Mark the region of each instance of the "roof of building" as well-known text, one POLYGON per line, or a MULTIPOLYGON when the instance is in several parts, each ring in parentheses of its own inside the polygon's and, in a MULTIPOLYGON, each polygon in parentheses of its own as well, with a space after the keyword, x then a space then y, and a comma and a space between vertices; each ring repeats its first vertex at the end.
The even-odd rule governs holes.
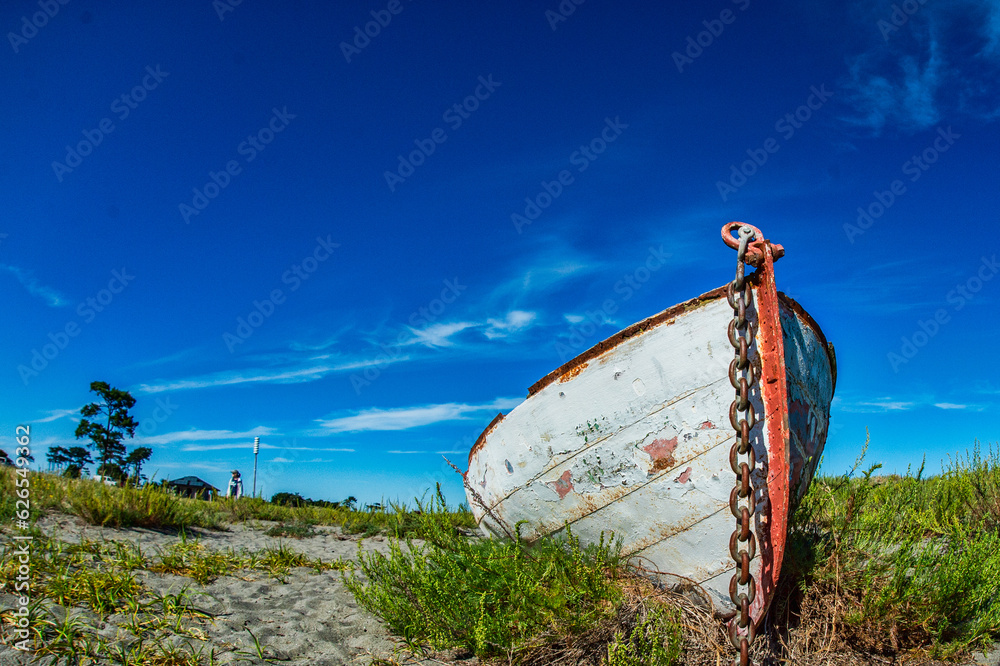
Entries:
POLYGON ((219 489, 195 476, 186 476, 175 480, 167 481, 167 485, 177 486, 200 487, 206 487, 216 491, 219 489))

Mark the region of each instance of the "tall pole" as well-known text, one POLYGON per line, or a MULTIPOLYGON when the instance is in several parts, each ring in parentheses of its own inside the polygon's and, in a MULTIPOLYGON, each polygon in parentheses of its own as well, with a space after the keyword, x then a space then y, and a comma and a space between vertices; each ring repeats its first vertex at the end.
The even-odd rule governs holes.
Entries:
POLYGON ((253 484, 252 497, 255 497, 256 491, 257 462, 257 458, 259 451, 259 436, 254 437, 254 465, 253 484))

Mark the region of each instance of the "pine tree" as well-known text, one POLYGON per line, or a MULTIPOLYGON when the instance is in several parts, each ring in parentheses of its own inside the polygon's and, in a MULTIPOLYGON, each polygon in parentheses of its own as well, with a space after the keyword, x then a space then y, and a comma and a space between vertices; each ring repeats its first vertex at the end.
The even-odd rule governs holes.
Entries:
POLYGON ((129 393, 110 386, 105 382, 91 382, 90 390, 98 394, 102 401, 88 404, 81 409, 82 419, 74 432, 77 439, 89 437, 92 442, 88 445, 97 450, 99 464, 97 470, 98 474, 120 480, 125 476, 122 468, 125 463, 126 448, 122 441, 126 435, 133 437, 138 423, 127 411, 135 405, 135 399, 129 393), (102 422, 88 420, 98 416, 102 422))

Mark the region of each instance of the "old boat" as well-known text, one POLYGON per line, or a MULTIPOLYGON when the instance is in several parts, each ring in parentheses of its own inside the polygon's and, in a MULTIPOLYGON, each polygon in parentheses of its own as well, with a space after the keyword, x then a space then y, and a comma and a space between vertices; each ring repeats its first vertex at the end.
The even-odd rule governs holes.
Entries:
POLYGON ((732 233, 745 229, 736 280, 634 324, 592 347, 531 385, 526 400, 505 415, 499 414, 473 445, 465 478, 469 503, 482 530, 496 536, 512 535, 516 524, 521 538, 531 540, 568 529, 586 544, 614 532, 635 565, 665 582, 688 581, 700 587, 723 618, 742 616, 738 631, 731 621, 730 634, 737 648, 748 632, 747 612, 756 626, 768 607, 781 571, 789 516, 807 490, 825 443, 836 376, 835 354, 817 323, 798 303, 776 290, 772 264, 784 251, 748 224, 732 223, 723 226, 723 239, 735 249, 741 242, 732 233), (743 283, 744 262, 758 268, 743 283))

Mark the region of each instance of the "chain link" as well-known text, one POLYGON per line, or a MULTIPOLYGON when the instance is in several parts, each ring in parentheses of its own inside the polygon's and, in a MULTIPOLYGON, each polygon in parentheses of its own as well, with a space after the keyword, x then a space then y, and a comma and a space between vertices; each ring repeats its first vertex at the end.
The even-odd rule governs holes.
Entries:
POLYGON ((758 380, 758 374, 749 358, 749 346, 754 337, 754 330, 746 315, 747 305, 752 296, 750 284, 745 280, 745 260, 748 244, 755 237, 754 229, 743 225, 739 229, 739 244, 736 277, 727 290, 727 299, 735 314, 728 326, 728 337, 736 355, 729 367, 729 377, 736 394, 729 410, 729 419, 737 437, 730 451, 730 463, 736 478, 736 483, 730 494, 730 509, 738 525, 730 538, 729 549, 737 568, 729 584, 730 598, 738 610, 738 616, 730 623, 728 633, 731 644, 739 651, 738 666, 752 666, 749 655, 750 647, 756 636, 756 628, 749 612, 757 594, 757 582, 750 572, 750 564, 756 555, 757 545, 752 523, 755 504, 751 476, 755 469, 756 457, 750 442, 750 431, 756 423, 756 417, 749 399, 750 392, 758 380))

